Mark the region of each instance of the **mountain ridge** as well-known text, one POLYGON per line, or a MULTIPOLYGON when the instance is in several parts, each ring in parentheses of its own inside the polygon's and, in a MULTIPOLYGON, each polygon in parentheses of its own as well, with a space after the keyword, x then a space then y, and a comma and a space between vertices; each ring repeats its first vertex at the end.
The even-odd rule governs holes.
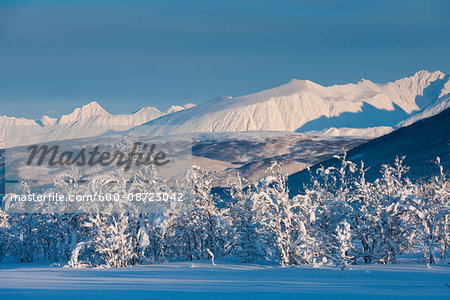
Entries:
MULTIPOLYGON (((399 123, 430 104, 431 100, 422 97, 425 90, 435 81, 449 78, 440 71, 430 72, 422 70, 409 77, 404 78, 391 82, 378 84, 368 80, 362 80, 358 82, 341 85, 323 86, 308 80, 300 80, 294 79, 283 85, 270 89, 239 97, 219 97, 188 110, 175 114, 166 115, 139 126, 162 127, 159 131, 169 133, 179 133, 180 129, 169 128, 172 124, 187 132, 216 132, 262 130, 295 131, 304 132, 314 130, 318 131, 332 127, 353 127, 346 126, 345 122, 339 126, 333 126, 333 117, 342 119, 349 114, 352 119, 356 118, 362 121, 369 119, 373 111, 382 112, 376 119, 385 118, 374 123, 364 123, 356 128, 362 128, 382 126, 396 127, 399 123), (321 117, 329 121, 322 124, 318 122, 321 117), (314 126, 305 127, 309 122, 317 122, 314 126), (423 100, 420 104, 416 103, 419 96, 423 100)), ((449 93, 443 87, 434 100, 438 103, 440 98, 445 97, 449 93)))
MULTIPOLYGON (((154 107, 144 107, 131 114, 123 114, 113 115, 108 112, 95 101, 74 109, 70 114, 63 115, 58 118, 54 118, 44 115, 40 120, 0 116, 0 129, 2 139, 0 141, 3 147, 10 147, 56 140, 64 140, 89 137, 99 135, 109 131, 124 131, 169 113, 160 111, 154 107)), ((179 108, 185 109, 194 105, 189 103, 179 108)))
POLYGON ((375 83, 366 79, 353 83, 325 86, 306 80, 293 79, 285 84, 255 93, 238 97, 219 96, 197 106, 190 103, 183 106, 172 106, 163 113, 154 107, 145 107, 131 114, 112 115, 105 110, 95 100, 56 119, 46 116, 38 120, 0 116, 0 130, 4 131, 8 128, 17 127, 5 139, 13 138, 20 144, 33 142, 39 139, 48 140, 52 138, 69 139, 98 135, 110 130, 119 131, 133 131, 143 133, 169 134, 203 132, 279 131, 304 132, 324 136, 345 136, 376 137, 420 119, 436 114, 450 106, 450 83, 449 76, 439 71, 431 72, 422 69, 411 76, 385 83, 375 83), (20 125, 29 128, 21 130, 20 125))

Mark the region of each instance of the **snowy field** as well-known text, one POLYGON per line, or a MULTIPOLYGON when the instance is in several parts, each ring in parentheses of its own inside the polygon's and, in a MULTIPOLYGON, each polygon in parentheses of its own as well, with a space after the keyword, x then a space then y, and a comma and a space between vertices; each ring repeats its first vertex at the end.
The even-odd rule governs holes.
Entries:
POLYGON ((40 264, 0 264, 0 299, 34 299, 50 298, 81 299, 97 298, 112 299, 127 298, 131 299, 170 298, 196 299, 203 298, 234 299, 238 298, 311 299, 394 299, 402 298, 413 299, 450 299, 450 265, 431 266, 410 264, 384 265, 366 265, 352 266, 343 271, 334 267, 285 267, 261 265, 242 265, 230 263, 218 263, 214 266, 205 262, 173 263, 161 265, 138 266, 119 269, 78 269, 48 266, 40 264))

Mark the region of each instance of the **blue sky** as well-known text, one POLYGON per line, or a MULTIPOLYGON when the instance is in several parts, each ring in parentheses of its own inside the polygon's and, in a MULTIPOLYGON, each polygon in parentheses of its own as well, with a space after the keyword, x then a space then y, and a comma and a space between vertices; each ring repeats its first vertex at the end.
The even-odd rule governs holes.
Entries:
POLYGON ((2 0, 0 4, 0 115, 37 118, 44 114, 55 116, 70 112, 74 108, 95 100, 111 113, 130 113, 144 106, 155 106, 162 110, 173 104, 200 103, 218 95, 238 96, 277 86, 294 78, 311 80, 324 85, 355 82, 362 78, 383 82, 410 75, 421 69, 450 71, 450 1, 325 1, 249 1, 245 0, 209 1, 13 1, 2 0))

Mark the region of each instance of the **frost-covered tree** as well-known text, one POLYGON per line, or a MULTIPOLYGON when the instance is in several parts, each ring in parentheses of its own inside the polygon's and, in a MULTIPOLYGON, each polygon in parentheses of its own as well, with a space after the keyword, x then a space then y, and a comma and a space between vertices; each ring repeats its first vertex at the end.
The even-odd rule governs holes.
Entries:
POLYGON ((256 189, 254 184, 242 178, 240 174, 236 174, 235 178, 230 178, 228 185, 230 189, 231 203, 232 204, 229 211, 232 222, 231 239, 232 239, 233 253, 240 257, 243 262, 251 262, 266 257, 267 253, 267 248, 264 242, 259 237, 259 232, 261 232, 261 225, 258 221, 258 218, 252 196, 256 189))
MULTIPOLYGON (((232 177, 225 188, 230 194, 221 198, 213 193, 213 188, 224 181, 214 173, 206 172, 195 166, 189 171, 185 183, 178 183, 178 191, 185 194, 186 201, 161 203, 157 207, 147 203, 133 204, 127 201, 101 202, 82 207, 77 204, 49 205, 45 203, 37 207, 43 213, 7 214, 0 209, 0 257, 15 257, 18 261, 29 262, 36 260, 64 263, 68 261, 69 266, 94 266, 125 267, 130 265, 181 260, 214 259, 229 255, 238 256, 245 262, 266 259, 276 260, 283 265, 300 264, 335 264, 344 268, 351 263, 394 263, 399 255, 413 250, 413 246, 420 246, 428 263, 435 263, 440 259, 444 262, 448 257, 450 188, 448 177, 437 159, 440 175, 413 183, 406 177, 408 169, 401 158, 397 158, 393 165, 383 165, 379 178, 372 183, 366 180, 364 163, 358 168, 344 155, 337 156, 340 162, 336 167, 318 168, 310 185, 305 186, 304 192, 293 197, 289 195, 286 175, 279 164, 274 162, 263 179, 257 182, 248 181, 238 175, 232 177)), ((127 172, 119 169, 83 177, 77 169, 72 168, 60 173, 50 191, 68 195, 94 195, 117 194, 121 197, 151 191, 172 192, 166 183, 159 179, 153 167, 142 166, 127 172)), ((32 189, 23 181, 17 189, 20 194, 29 195, 32 189)), ((119 145, 120 149, 132 146, 131 140, 125 137, 119 145)), ((19 203, 9 209, 26 209, 25 203, 19 203)), ((9 196, 5 196, 7 205, 9 196)))
POLYGON ((90 217, 84 225, 90 231, 91 237, 89 244, 93 251, 99 254, 98 256, 101 260, 96 263, 113 267, 124 267, 132 264, 133 258, 133 250, 128 224, 129 226, 129 216, 123 213, 123 214, 102 215, 98 214, 90 217))
POLYGON ((353 249, 354 247, 352 240, 352 231, 348 222, 344 219, 336 228, 336 239, 338 243, 336 247, 338 251, 339 256, 338 257, 342 265, 343 270, 349 262, 352 257, 349 254, 349 250, 353 249))
POLYGON ((412 215, 408 207, 407 203, 414 194, 414 187, 411 183, 404 175, 409 169, 403 163, 404 158, 397 157, 393 166, 389 165, 383 165, 381 170, 382 176, 372 184, 366 182, 364 177, 356 184, 357 188, 355 195, 358 200, 358 211, 356 220, 357 228, 357 236, 360 240, 362 248, 360 253, 366 262, 370 262, 374 260, 383 263, 395 262, 397 255, 411 250, 413 245, 415 234, 414 228, 410 225, 412 221, 412 215))
POLYGON ((8 214, 7 215, 1 207, 0 208, 0 263, 4 257, 4 256, 8 254, 8 248, 10 245, 10 239, 9 230, 11 226, 9 218, 10 218, 8 214))
POLYGON ((265 229, 262 233, 264 238, 272 247, 276 248, 279 256, 280 264, 287 265, 296 263, 295 250, 295 238, 297 229, 296 214, 297 204, 289 197, 287 185, 287 175, 283 173, 279 163, 273 162, 267 171, 268 175, 260 181, 258 188, 252 198, 257 212, 258 219, 261 225, 265 229))
POLYGON ((448 246, 450 240, 449 229, 450 205, 450 186, 438 156, 436 163, 439 169, 439 175, 434 177, 428 182, 422 184, 415 197, 410 197, 409 208, 415 216, 415 228, 417 232, 418 240, 426 260, 431 264, 436 263, 437 259, 434 249, 439 248, 440 256, 441 261, 447 256, 448 246))
POLYGON ((207 249, 213 252, 216 257, 223 255, 228 251, 230 246, 228 234, 230 224, 228 216, 228 209, 224 207, 220 207, 218 201, 211 192, 213 176, 210 172, 203 172, 198 166, 193 166, 191 170, 189 178, 193 188, 191 202, 187 210, 187 218, 185 225, 189 247, 191 257, 196 256, 199 258, 205 258, 209 257, 207 249))
POLYGON ((365 263, 371 263, 372 261, 377 259, 376 256, 375 250, 378 239, 379 226, 377 225, 379 221, 379 215, 381 211, 381 204, 378 197, 376 197, 376 193, 374 185, 366 180, 366 169, 362 161, 359 170, 359 175, 355 181, 355 190, 352 202, 357 209, 354 210, 353 219, 352 221, 355 231, 354 237, 360 246, 356 248, 357 254, 360 258, 363 258, 365 263))
MULTIPOLYGON (((314 249, 321 249, 315 253, 321 257, 315 257, 320 261, 325 262, 330 260, 338 263, 342 263, 342 257, 339 250, 342 245, 336 234, 339 225, 348 221, 350 225, 353 224, 352 218, 354 214, 354 208, 351 204, 353 200, 353 189, 354 175, 357 169, 355 164, 347 160, 345 151, 343 154, 334 157, 340 161, 338 167, 318 168, 316 175, 313 179, 311 187, 306 189, 306 195, 312 198, 308 201, 315 204, 316 210, 314 225, 311 231, 314 232, 314 249)), ((349 230, 352 230, 351 225, 349 230)))
POLYGON ((326 263, 327 259, 326 254, 327 250, 323 248, 323 236, 321 236, 321 230, 316 222, 316 218, 317 216, 319 203, 317 195, 317 191, 307 188, 304 195, 297 195, 293 200, 297 205, 297 218, 296 222, 297 226, 297 235, 295 239, 295 253, 296 263, 303 264, 317 264, 326 263))

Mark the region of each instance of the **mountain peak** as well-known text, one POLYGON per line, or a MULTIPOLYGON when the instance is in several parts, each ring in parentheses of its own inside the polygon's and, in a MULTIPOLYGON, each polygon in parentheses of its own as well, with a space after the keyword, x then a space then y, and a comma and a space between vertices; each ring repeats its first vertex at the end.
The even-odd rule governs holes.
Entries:
POLYGON ((175 112, 176 112, 188 109, 193 107, 197 105, 194 104, 192 103, 188 103, 183 106, 173 105, 168 108, 165 113, 168 114, 175 112))
POLYGON ((165 113, 168 114, 179 111, 184 110, 184 107, 175 105, 170 106, 168 109, 167 109, 165 113))
POLYGON ((57 121, 57 118, 53 118, 46 115, 44 115, 40 120, 40 121, 44 126, 55 125, 57 121))
MULTIPOLYGON (((80 108, 80 112, 88 114, 86 116, 88 117, 96 115, 109 115, 109 113, 100 106, 98 102, 94 101, 91 102, 85 105, 80 108)), ((76 111, 77 109, 73 110, 76 111)))
POLYGON ((427 85, 431 82, 435 81, 435 80, 444 78, 445 77, 445 73, 438 71, 431 72, 427 70, 421 70, 412 75, 412 76, 397 80, 396 82, 405 81, 411 81, 416 82, 423 85, 427 85))
POLYGON ((85 105, 80 108, 76 108, 71 114, 61 116, 58 122, 59 123, 61 124, 74 122, 78 120, 85 119, 95 116, 109 116, 110 114, 99 105, 96 101, 93 101, 85 105))
POLYGON ((418 78, 423 77, 427 77, 431 75, 433 75, 439 77, 446 75, 442 72, 438 70, 433 72, 431 72, 427 70, 423 69, 416 72, 412 77, 416 77, 418 78))
POLYGON ((165 113, 168 114, 174 113, 175 112, 180 111, 191 108, 195 106, 196 105, 192 103, 188 103, 182 106, 180 105, 173 105, 168 108, 165 113))
POLYGON ((185 110, 186 109, 188 109, 196 106, 196 104, 190 103, 190 102, 184 105, 185 110))
POLYGON ((161 113, 157 108, 152 106, 147 106, 149 107, 144 107, 132 113, 133 115, 138 114, 142 114, 150 112, 150 113, 161 114, 161 113))
POLYGON ((84 108, 89 108, 93 109, 92 108, 96 109, 100 108, 101 110, 102 108, 97 101, 91 101, 91 102, 81 107, 84 108))

